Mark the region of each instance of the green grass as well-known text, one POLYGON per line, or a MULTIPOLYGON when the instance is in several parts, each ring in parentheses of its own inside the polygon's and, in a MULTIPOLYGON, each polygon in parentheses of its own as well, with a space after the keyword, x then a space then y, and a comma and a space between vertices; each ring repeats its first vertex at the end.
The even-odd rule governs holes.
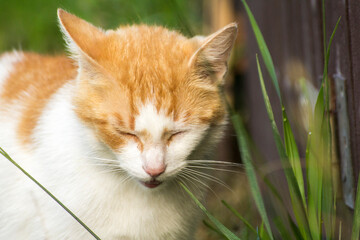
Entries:
MULTIPOLYGON (((250 137, 247 132, 240 114, 231 110, 231 119, 236 132, 240 153, 245 166, 245 170, 248 178, 252 196, 262 221, 258 226, 254 226, 237 212, 236 208, 223 201, 223 205, 233 213, 257 239, 271 240, 275 239, 280 235, 282 239, 316 240, 325 239, 336 239, 335 233, 337 228, 341 240, 341 223, 337 227, 335 223, 336 215, 336 198, 331 167, 332 159, 331 149, 333 148, 330 118, 329 114, 330 86, 328 76, 328 67, 331 43, 339 23, 339 19, 327 44, 325 40, 326 33, 324 31, 324 69, 322 83, 311 119, 310 130, 308 134, 306 151, 305 176, 302 170, 299 152, 284 104, 271 55, 258 25, 252 13, 245 0, 241 0, 247 13, 258 44, 262 61, 270 77, 279 99, 282 110, 282 126, 284 130, 284 136, 280 135, 274 116, 271 103, 268 96, 259 58, 257 56, 256 61, 261 89, 279 157, 286 180, 291 199, 291 211, 283 216, 270 216, 267 211, 258 180, 262 176, 257 170, 252 159, 252 149, 250 137), (305 185, 308 190, 305 194, 305 185)), ((206 215, 211 222, 204 221, 208 227, 216 232, 224 239, 237 240, 242 239, 232 232, 215 217, 205 207, 191 192, 185 185, 181 184, 190 197, 206 215)), ((4 150, 0 148, 0 153, 40 187, 82 225, 95 239, 101 239, 52 194, 14 161, 4 150)), ((360 230, 360 183, 358 186, 352 230, 352 240, 358 239, 360 230)), ((282 197, 277 189, 267 179, 263 179, 272 194, 282 203, 282 197)), ((185 22, 183 28, 191 34, 190 28, 185 22)), ((322 22, 325 24, 325 14, 322 22)), ((173 0, 172 4, 177 3, 173 0)))
MULTIPOLYGON (((332 167, 332 138, 330 118, 329 114, 330 88, 328 76, 328 68, 331 44, 340 20, 336 24, 328 43, 324 40, 324 67, 322 83, 311 119, 310 128, 307 139, 305 177, 303 175, 299 153, 283 102, 272 58, 258 25, 252 13, 245 0, 241 0, 244 6, 257 41, 263 62, 268 72, 279 99, 282 111, 282 122, 285 135, 281 137, 273 114, 272 107, 266 89, 259 59, 256 58, 261 89, 279 156, 286 179, 291 199, 291 210, 288 214, 286 219, 277 216, 269 220, 257 179, 258 175, 251 156, 250 139, 239 114, 231 110, 232 120, 237 136, 240 151, 251 189, 252 196, 262 219, 262 223, 257 231, 257 239, 272 239, 276 237, 273 233, 275 228, 280 235, 282 239, 303 239, 308 240, 335 239, 335 229, 339 232, 339 239, 341 239, 341 224, 335 226, 336 212, 336 196, 333 184, 332 167), (290 228, 286 229, 286 222, 290 222, 290 228), (270 227, 270 220, 273 221, 275 227, 270 227), (305 192, 305 183, 307 187, 307 196, 305 192), (266 228, 267 234, 262 230, 266 228), (291 219, 292 214, 295 219, 291 219)), ((358 183, 358 187, 353 225, 352 239, 358 239, 360 228, 360 198, 359 194, 360 188, 358 183)), ((246 227, 252 231, 256 228, 250 225, 232 206, 225 204, 230 210, 244 222, 246 227)), ((268 185, 271 191, 281 202, 282 198, 272 185, 268 185)), ((325 12, 323 3, 323 22, 325 30, 325 12)), ((324 39, 326 35, 324 30, 324 39)))

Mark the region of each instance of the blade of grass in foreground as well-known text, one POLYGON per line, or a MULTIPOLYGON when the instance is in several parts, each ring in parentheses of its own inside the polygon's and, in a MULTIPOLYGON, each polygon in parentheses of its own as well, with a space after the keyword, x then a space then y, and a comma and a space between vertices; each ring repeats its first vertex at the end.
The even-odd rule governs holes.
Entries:
POLYGON ((185 190, 198 206, 207 216, 210 220, 218 229, 227 239, 232 240, 240 240, 240 238, 238 237, 227 228, 220 222, 209 212, 207 210, 201 203, 193 194, 183 183, 179 183, 184 190, 185 190))
POLYGON ((4 156, 6 158, 21 171, 36 184, 45 192, 55 201, 66 211, 79 223, 96 239, 99 240, 101 240, 98 236, 73 213, 64 205, 51 193, 42 185, 28 173, 9 156, 0 146, 0 154, 4 156))
POLYGON ((353 224, 352 231, 351 240, 357 240, 359 239, 360 225, 360 178, 359 176, 357 187, 356 197, 355 206, 355 210, 353 220, 353 224))
POLYGON ((277 94, 280 100, 280 102, 282 102, 279 85, 277 79, 276 75, 275 70, 271 56, 265 41, 256 21, 250 9, 245 0, 241 0, 244 6, 254 33, 260 50, 262 56, 264 60, 265 65, 269 73, 271 78, 277 94))
POLYGON ((256 230, 246 219, 242 217, 238 211, 236 211, 236 209, 229 205, 226 201, 222 200, 221 202, 236 216, 242 221, 249 230, 256 234, 257 234, 256 230))
POLYGON ((217 228, 213 226, 208 222, 205 220, 203 220, 203 224, 208 228, 213 231, 217 234, 223 238, 226 238, 217 228))
POLYGON ((277 217, 278 218, 273 219, 274 224, 276 225, 277 229, 278 230, 280 234, 282 239, 292 239, 292 238, 284 225, 284 224, 282 220, 283 219, 281 219, 277 217))
POLYGON ((292 208, 300 230, 304 238, 310 237, 309 234, 309 227, 306 214, 303 198, 302 198, 298 183, 295 177, 293 169, 289 167, 289 163, 287 154, 283 144, 277 127, 275 122, 273 113, 269 98, 266 90, 259 61, 257 55, 256 57, 259 77, 262 91, 266 108, 271 125, 276 146, 279 153, 285 175, 287 181, 291 199, 292 204, 292 208))
MULTIPOLYGON (((326 49, 326 53, 324 61, 324 66, 323 81, 325 88, 325 120, 322 127, 322 136, 324 144, 324 172, 323 201, 322 216, 324 221, 324 225, 327 239, 331 239, 334 234, 335 230, 335 213, 336 199, 335 192, 333 187, 332 164, 332 136, 330 118, 329 111, 330 105, 330 85, 328 75, 328 67, 330 54, 330 50, 333 39, 336 31, 340 22, 341 18, 339 18, 330 37, 328 45, 324 45, 324 49, 326 49)), ((323 0, 324 33, 324 37, 326 35, 325 30, 325 5, 323 0)))
POLYGON ((306 152, 306 164, 308 183, 308 216, 311 234, 313 239, 320 239, 321 230, 321 220, 322 198, 323 176, 324 154, 324 147, 323 142, 321 138, 321 131, 323 122, 324 112, 324 102, 323 93, 324 95, 323 87, 321 87, 319 93, 316 103, 315 107, 313 123, 311 124, 310 131, 311 134, 308 135, 308 143, 306 152))
POLYGON ((244 6, 247 13, 256 39, 264 62, 267 70, 271 78, 273 84, 275 88, 281 104, 282 110, 283 126, 284 132, 285 148, 288 160, 293 170, 298 187, 300 192, 304 207, 306 208, 305 200, 305 196, 304 183, 301 165, 300 159, 297 146, 291 128, 284 105, 283 104, 278 80, 275 71, 275 69, 272 58, 266 43, 258 25, 250 9, 245 0, 241 0, 244 6))
POLYGON ((258 210, 263 220, 265 227, 269 234, 269 238, 273 240, 273 236, 263 200, 261 194, 254 167, 252 164, 250 154, 248 136, 243 125, 242 120, 238 114, 233 114, 231 118, 235 131, 237 136, 239 149, 240 151, 241 157, 244 163, 247 176, 249 180, 250 188, 258 210))

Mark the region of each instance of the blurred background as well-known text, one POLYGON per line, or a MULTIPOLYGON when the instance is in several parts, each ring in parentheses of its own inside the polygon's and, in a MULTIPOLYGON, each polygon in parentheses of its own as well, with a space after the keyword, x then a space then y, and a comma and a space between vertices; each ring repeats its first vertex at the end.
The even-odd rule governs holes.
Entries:
MULTIPOLYGON (((354 201, 354 190, 360 167, 360 113, 359 105, 360 99, 360 63, 360 36, 356 30, 360 19, 360 6, 356 0, 342 0, 325 1, 327 20, 324 26, 321 1, 304 1, 260 0, 248 2, 263 33, 273 58, 288 113, 299 145, 301 157, 305 155, 305 143, 308 130, 309 114, 312 110, 320 83, 323 65, 323 41, 322 32, 325 25, 328 38, 335 23, 339 16, 344 16, 334 39, 333 48, 330 60, 329 75, 333 87, 331 109, 333 128, 333 139, 337 146, 333 151, 333 170, 336 177, 337 196, 344 204, 339 204, 338 211, 342 212, 344 222, 350 216, 354 201)), ((231 22, 237 21, 239 28, 238 36, 231 58, 225 89, 227 97, 235 109, 240 112, 257 147, 256 160, 260 170, 287 196, 286 187, 271 130, 261 94, 256 68, 255 55, 259 51, 240 0, 84 0, 80 1, 68 0, 0 0, 0 52, 9 51, 13 49, 51 54, 64 54, 64 43, 57 23, 56 8, 62 8, 104 29, 115 28, 120 25, 142 23, 161 25, 182 32, 185 36, 207 35, 231 22)), ((260 224, 248 186, 246 177, 240 169, 240 174, 222 174, 217 176, 228 184, 231 191, 220 185, 211 186, 214 192, 208 195, 209 209, 222 222, 245 239, 249 238, 249 234, 237 218, 220 204, 220 199, 225 199, 255 226, 260 224)), ((217 159, 222 161, 241 162, 233 129, 229 125, 224 141, 220 144, 217 159)), ((268 76, 265 74, 269 96, 274 109, 275 117, 281 132, 281 111, 275 90, 270 83, 268 76)), ((218 239, 218 235, 201 225, 196 239, 218 239)), ((275 200, 265 193, 265 198, 270 202, 275 200)), ((269 209, 271 213, 276 213, 277 209, 269 209)), ((344 228, 344 234, 350 229, 344 228)))
POLYGON ((115 28, 123 24, 146 23, 163 25, 173 29, 177 29, 187 35, 191 35, 199 32, 202 28, 202 1, 197 0, 193 1, 157 0, 150 1, 136 0, 129 1, 123 0, 89 0, 83 1, 61 0, 53 0, 49 1, 37 0, 30 1, 16 0, 12 1, 0 0, 0 7, 2 13, 0 16, 0 50, 2 51, 17 48, 39 52, 50 53, 59 52, 63 52, 63 41, 57 25, 57 21, 56 12, 57 8, 62 8, 96 25, 106 29, 115 28))

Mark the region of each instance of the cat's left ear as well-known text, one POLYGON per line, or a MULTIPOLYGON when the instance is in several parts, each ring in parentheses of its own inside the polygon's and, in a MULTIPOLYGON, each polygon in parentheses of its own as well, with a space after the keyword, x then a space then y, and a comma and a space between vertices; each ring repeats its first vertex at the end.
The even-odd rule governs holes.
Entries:
POLYGON ((200 77, 206 78, 210 78, 213 83, 220 84, 223 82, 223 79, 227 71, 227 65, 229 57, 237 35, 237 23, 231 23, 218 31, 207 37, 201 40, 202 43, 198 50, 194 53, 189 62, 190 67, 192 67, 196 75, 200 77))

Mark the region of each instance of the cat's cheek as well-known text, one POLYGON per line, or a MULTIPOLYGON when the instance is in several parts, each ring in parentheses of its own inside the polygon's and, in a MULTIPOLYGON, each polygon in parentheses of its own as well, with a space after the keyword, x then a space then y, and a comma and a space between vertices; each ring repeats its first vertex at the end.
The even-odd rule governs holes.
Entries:
POLYGON ((129 175, 138 179, 143 179, 148 177, 144 171, 142 166, 141 153, 136 142, 132 141, 131 141, 117 150, 116 156, 119 162, 120 167, 129 175))
POLYGON ((185 135, 174 141, 168 146, 167 153, 167 158, 172 162, 179 165, 185 163, 194 150, 196 150, 197 145, 198 145, 202 138, 207 128, 206 126, 202 126, 204 127, 199 127, 195 132, 195 130, 185 134, 185 135))

